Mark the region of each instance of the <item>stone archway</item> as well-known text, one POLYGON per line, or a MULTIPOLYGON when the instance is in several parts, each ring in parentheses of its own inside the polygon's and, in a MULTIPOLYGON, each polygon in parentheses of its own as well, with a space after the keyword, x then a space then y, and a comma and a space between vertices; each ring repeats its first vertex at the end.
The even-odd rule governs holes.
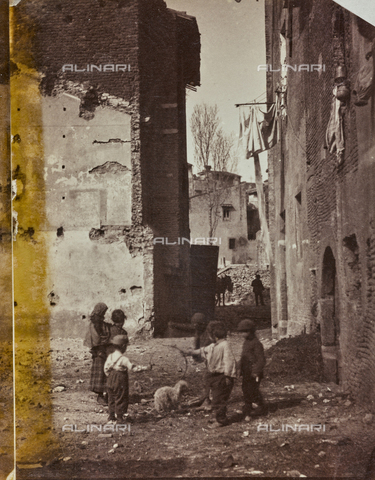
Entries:
POLYGON ((327 247, 324 253, 322 269, 321 290, 321 297, 318 304, 319 305, 318 318, 321 330, 322 352, 325 380, 340 383, 340 358, 339 337, 340 329, 336 306, 337 275, 336 274, 336 262, 331 248, 327 247))

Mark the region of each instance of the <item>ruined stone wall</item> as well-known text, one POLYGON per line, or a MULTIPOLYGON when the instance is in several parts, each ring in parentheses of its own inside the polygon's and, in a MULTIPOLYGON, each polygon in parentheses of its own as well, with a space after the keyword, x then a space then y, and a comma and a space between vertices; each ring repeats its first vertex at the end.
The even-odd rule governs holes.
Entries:
POLYGON ((199 36, 194 19, 185 20, 172 11, 165 8, 164 1, 149 2, 145 1, 141 4, 142 21, 140 27, 141 111, 141 142, 143 194, 145 209, 145 222, 152 228, 155 237, 164 238, 164 244, 155 245, 155 261, 154 265, 155 285, 155 317, 160 320, 155 333, 163 333, 169 322, 189 322, 191 314, 189 254, 189 244, 178 245, 180 238, 189 238, 188 171, 186 147, 185 85, 193 80, 186 69, 185 62, 193 40, 199 44, 199 36), (185 35, 184 21, 195 25, 196 30, 185 35), (154 20, 157 15, 158 21, 154 20))
MULTIPOLYGON (((129 330, 152 330, 155 311, 161 325, 172 311, 187 319, 190 315, 189 290, 189 247, 154 251, 152 236, 189 236, 188 215, 185 109, 186 72, 182 71, 180 48, 187 48, 180 38, 176 15, 168 11, 163 1, 155 0, 62 2, 26 0, 13 9, 15 54, 13 58, 13 76, 18 79, 19 96, 14 103, 14 111, 18 112, 16 146, 21 148, 14 167, 14 178, 21 182, 21 195, 16 200, 20 216, 20 239, 24 238, 35 256, 41 248, 48 258, 48 265, 40 266, 38 287, 30 287, 32 296, 41 295, 50 311, 55 327, 61 333, 78 334, 79 326, 97 301, 105 301, 111 309, 124 308, 129 317, 129 330), (22 105, 22 85, 28 75, 33 77, 32 89, 39 85, 40 101, 36 98, 37 107, 22 105), (40 232, 28 210, 34 196, 42 203, 40 232), (35 143, 37 138, 40 143, 38 155, 26 151, 28 142, 35 143), (34 174, 38 187, 29 179, 34 174), (119 64, 124 71, 112 71, 119 64), (40 235, 44 238, 39 243, 35 238, 40 235), (30 121, 32 133, 27 130, 30 121)), ((24 304, 19 313, 24 314, 28 307, 24 304)))
MULTIPOLYGON (((366 63, 366 53, 371 52, 375 29, 358 21, 356 17, 332 2, 314 0, 293 8, 291 52, 287 57, 287 64, 325 64, 325 72, 289 72, 287 82, 287 118, 282 125, 284 129, 281 141, 270 153, 270 219, 275 259, 272 275, 275 282, 272 292, 273 313, 281 318, 278 292, 283 290, 284 274, 287 281, 287 333, 296 334, 305 326, 308 331, 320 323, 326 374, 330 380, 339 381, 353 394, 366 401, 374 401, 373 382, 369 382, 374 363, 374 336, 372 322, 373 237, 374 195, 374 121, 371 112, 371 98, 368 105, 355 106, 353 92, 344 109, 345 152, 342 158, 328 152, 325 143, 325 135, 331 111, 333 86, 338 65, 345 66, 352 91, 359 70, 366 63), (278 226, 282 197, 285 203, 285 265, 280 260, 277 251, 283 239, 278 226), (280 167, 284 155, 284 172, 280 167)), ((268 26, 278 18, 281 29, 282 10, 267 4, 268 26)), ((272 43, 268 31, 269 56, 275 55, 278 48, 278 32, 274 32, 272 43)), ((268 73, 270 95, 278 74, 268 73)))

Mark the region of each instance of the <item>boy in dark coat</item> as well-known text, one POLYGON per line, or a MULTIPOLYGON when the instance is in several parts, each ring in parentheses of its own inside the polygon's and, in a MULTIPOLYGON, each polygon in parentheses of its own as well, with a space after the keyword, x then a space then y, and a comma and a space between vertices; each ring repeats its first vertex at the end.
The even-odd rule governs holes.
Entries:
POLYGON ((244 341, 240 363, 240 373, 242 377, 242 389, 244 397, 244 402, 243 413, 245 417, 261 415, 266 413, 267 409, 259 388, 261 379, 263 378, 263 370, 266 363, 263 345, 255 335, 256 327, 254 323, 248 319, 244 319, 239 323, 237 331, 243 332, 244 341), (256 409, 253 409, 252 403, 259 405, 256 409))

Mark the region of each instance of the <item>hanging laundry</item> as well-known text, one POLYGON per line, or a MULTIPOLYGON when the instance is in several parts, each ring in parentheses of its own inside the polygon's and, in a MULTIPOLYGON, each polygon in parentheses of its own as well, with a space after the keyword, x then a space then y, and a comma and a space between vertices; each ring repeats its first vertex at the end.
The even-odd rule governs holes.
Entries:
POLYGON ((246 151, 246 158, 250 158, 256 154, 269 149, 277 143, 277 126, 276 113, 277 109, 275 103, 267 110, 257 105, 245 106, 240 106, 239 112, 240 118, 240 131, 239 138, 241 139, 246 151))
POLYGON ((374 75, 374 64, 372 54, 367 60, 365 65, 362 66, 357 75, 356 80, 354 85, 353 94, 355 95, 355 99, 354 104, 357 106, 362 106, 367 105, 368 101, 371 97, 373 91, 374 85, 373 81, 374 75))
POLYGON ((343 118, 341 101, 337 97, 337 86, 335 86, 333 90, 333 94, 331 110, 330 118, 328 124, 326 134, 326 144, 328 149, 330 153, 336 153, 340 164, 341 163, 343 154, 345 147, 343 127, 343 118))

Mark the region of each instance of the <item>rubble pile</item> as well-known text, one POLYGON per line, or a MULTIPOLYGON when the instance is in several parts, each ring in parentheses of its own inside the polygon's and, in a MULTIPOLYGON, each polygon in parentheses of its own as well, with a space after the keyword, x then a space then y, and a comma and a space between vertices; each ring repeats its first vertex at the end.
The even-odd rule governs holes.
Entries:
POLYGON ((266 372, 267 377, 281 378, 285 381, 295 382, 299 381, 314 382, 319 382, 323 381, 323 363, 321 353, 321 347, 320 334, 316 332, 308 334, 303 334, 290 338, 285 338, 279 341, 267 351, 266 355, 268 359, 267 363, 266 372))
POLYGON ((270 304, 270 270, 259 270, 256 265, 235 265, 224 272, 231 277, 233 284, 233 293, 227 293, 228 302, 238 305, 255 305, 255 298, 252 289, 251 284, 254 279, 256 274, 259 274, 265 289, 263 293, 264 299, 266 304, 270 304))

